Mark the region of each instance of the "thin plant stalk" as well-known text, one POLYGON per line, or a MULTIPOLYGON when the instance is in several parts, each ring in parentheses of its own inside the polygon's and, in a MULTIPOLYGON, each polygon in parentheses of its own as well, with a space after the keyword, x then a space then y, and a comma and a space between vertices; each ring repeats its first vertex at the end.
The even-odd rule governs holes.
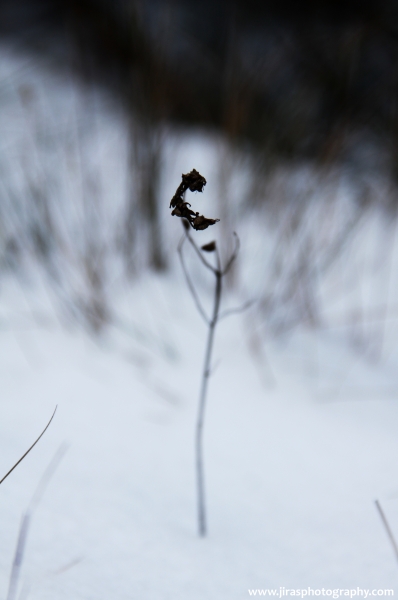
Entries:
POLYGON ((42 432, 39 436, 26 452, 23 455, 13 466, 2 478, 0 482, 1 485, 4 481, 24 459, 34 447, 45 433, 52 421, 54 417, 58 405, 57 405, 49 421, 46 426, 42 432))
POLYGON ((235 232, 235 248, 226 263, 223 270, 219 253, 215 240, 199 247, 190 234, 191 229, 202 231, 217 223, 220 219, 209 219, 190 209, 192 205, 185 200, 185 195, 188 189, 192 192, 202 192, 207 180, 198 171, 194 169, 189 173, 182 175, 182 180, 170 202, 171 214, 182 219, 185 233, 178 247, 178 251, 185 278, 189 289, 199 313, 206 322, 208 330, 201 383, 195 433, 195 447, 198 521, 198 532, 200 537, 205 537, 207 533, 207 526, 204 473, 203 446, 204 423, 208 384, 211 373, 211 364, 216 327, 219 320, 229 314, 235 313, 245 309, 249 305, 227 311, 220 315, 220 309, 222 293, 222 279, 230 270, 238 254, 239 248, 239 238, 235 232), (184 261, 183 247, 186 240, 190 243, 196 255, 205 268, 213 273, 215 277, 214 297, 212 314, 209 318, 204 309, 184 261), (205 258, 205 253, 215 253, 215 266, 205 258))
POLYGON ((392 546, 396 558, 398 561, 398 546, 390 526, 388 522, 384 512, 378 500, 375 500, 375 505, 377 509, 380 516, 388 537, 392 546))
POLYGON ((19 580, 24 557, 27 538, 34 512, 38 505, 50 480, 54 474, 68 447, 64 442, 60 447, 54 456, 43 475, 30 502, 28 507, 22 518, 18 536, 16 549, 12 565, 7 596, 7 600, 15 600, 16 598, 19 580))
POLYGON ((178 249, 185 277, 190 291, 199 312, 204 319, 208 327, 208 331, 204 359, 195 432, 195 455, 198 522, 198 532, 200 537, 205 537, 207 533, 207 524, 204 469, 203 446, 204 423, 208 385, 211 374, 211 365, 216 328, 219 321, 225 316, 246 309, 250 303, 220 314, 223 285, 223 278, 228 272, 237 256, 239 248, 239 239, 235 233, 235 249, 222 270, 219 253, 215 241, 199 249, 187 229, 178 249), (184 262, 183 253, 183 245, 186 240, 189 241, 203 265, 214 274, 215 278, 214 296, 212 314, 210 318, 206 315, 184 262), (214 252, 216 257, 216 267, 207 261, 202 252, 214 252))
MULTIPOLYGON (((199 400, 199 407, 196 426, 196 442, 195 446, 196 454, 197 494, 199 535, 202 537, 206 536, 207 528, 204 475, 203 448, 203 436, 204 420, 208 383, 210 375, 212 354, 213 350, 215 331, 219 316, 219 311, 222 292, 222 272, 218 267, 215 273, 216 280, 214 294, 213 314, 208 326, 208 332, 203 369, 199 400)), ((219 267, 219 258, 217 261, 219 267)))

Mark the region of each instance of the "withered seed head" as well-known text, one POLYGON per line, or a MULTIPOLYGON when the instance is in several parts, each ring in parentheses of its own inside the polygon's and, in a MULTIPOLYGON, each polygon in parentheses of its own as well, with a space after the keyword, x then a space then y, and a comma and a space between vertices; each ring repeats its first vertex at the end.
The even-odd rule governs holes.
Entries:
POLYGON ((207 183, 205 178, 197 171, 194 168, 190 173, 182 175, 182 180, 183 182, 191 192, 197 191, 202 192, 204 187, 207 183))
POLYGON ((184 201, 184 194, 188 189, 193 192, 196 191, 202 192, 204 187, 206 184, 206 179, 197 171, 194 168, 190 173, 182 174, 182 180, 170 202, 170 208, 173 208, 172 215, 185 219, 183 222, 188 222, 193 229, 198 230, 203 230, 219 221, 219 219, 208 219, 189 209, 191 205, 184 201))

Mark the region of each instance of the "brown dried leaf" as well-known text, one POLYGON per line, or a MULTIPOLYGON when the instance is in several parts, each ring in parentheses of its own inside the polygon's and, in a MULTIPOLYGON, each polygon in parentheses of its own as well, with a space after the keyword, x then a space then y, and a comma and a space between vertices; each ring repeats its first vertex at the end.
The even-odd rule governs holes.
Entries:
POLYGON ((219 219, 209 219, 203 216, 198 213, 196 213, 196 215, 195 219, 191 223, 192 227, 196 230, 204 230, 208 228, 209 226, 213 225, 219 221, 219 219))
POLYGON ((216 242, 214 241, 211 242, 206 244, 201 247, 202 250, 206 252, 214 252, 216 248, 216 242))

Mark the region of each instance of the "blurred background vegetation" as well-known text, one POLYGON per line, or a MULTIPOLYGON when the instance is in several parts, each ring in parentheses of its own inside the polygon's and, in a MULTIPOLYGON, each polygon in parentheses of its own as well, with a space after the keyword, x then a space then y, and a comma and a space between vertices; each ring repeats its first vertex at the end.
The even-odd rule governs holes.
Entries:
POLYGON ((307 158, 321 162, 333 160, 357 160, 358 138, 385 146, 393 156, 397 126, 396 121, 398 8, 393 1, 282 1, 162 0, 81 0, 77 2, 36 0, 1 0, 1 40, 12 42, 31 55, 43 55, 54 69, 67 69, 86 82, 104 86, 128 111, 134 111, 153 125, 164 120, 174 123, 217 128, 237 144, 245 144, 253 150, 294 160, 307 158))
MULTIPOLYGON (((261 257, 251 278, 262 283, 252 288, 259 299, 258 311, 262 325, 277 334, 304 322, 312 327, 330 326, 335 314, 324 299, 333 297, 337 307, 343 295, 354 299, 336 317, 339 324, 349 322, 353 343, 375 358, 382 355, 386 326, 395 306, 393 294, 398 167, 398 6, 391 0, 304 1, 274 0, 2 0, 0 4, 0 131, 0 260, 3 277, 13 273, 24 279, 38 264, 64 312, 97 331, 114 318, 112 299, 116 272, 128 282, 143 270, 167 271, 174 249, 162 230, 165 170, 168 139, 173 132, 203 133, 216 141, 217 211, 225 237, 237 226, 250 230, 253 211, 259 246, 252 256, 261 257), (363 294, 364 276, 371 292, 363 294)), ((251 286, 246 273, 235 273, 231 285, 251 286)))

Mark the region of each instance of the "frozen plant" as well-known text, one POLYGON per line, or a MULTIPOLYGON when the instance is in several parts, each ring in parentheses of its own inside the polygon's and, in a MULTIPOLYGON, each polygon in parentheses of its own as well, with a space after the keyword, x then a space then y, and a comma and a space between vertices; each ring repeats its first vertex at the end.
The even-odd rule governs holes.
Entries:
POLYGON ((194 169, 190 173, 182 175, 182 181, 171 201, 169 206, 174 209, 171 214, 182 218, 185 231, 178 248, 180 259, 187 284, 199 312, 207 326, 207 338, 201 382, 195 434, 195 447, 196 469, 198 524, 198 532, 201 537, 206 536, 207 528, 203 452, 203 437, 204 421, 208 384, 211 373, 211 362, 216 328, 219 321, 230 314, 244 310, 248 304, 236 309, 220 312, 223 286, 223 280, 236 259, 239 249, 239 238, 235 232, 235 248, 224 267, 222 267, 219 253, 215 240, 199 247, 191 235, 191 228, 197 230, 203 230, 216 223, 220 219, 210 219, 191 210, 191 205, 185 201, 186 190, 202 192, 207 180, 194 169), (203 266, 214 275, 214 292, 212 312, 211 317, 206 314, 189 273, 184 260, 183 248, 186 241, 190 243, 203 266), (206 254, 212 254, 215 258, 211 263, 206 257, 206 254))

